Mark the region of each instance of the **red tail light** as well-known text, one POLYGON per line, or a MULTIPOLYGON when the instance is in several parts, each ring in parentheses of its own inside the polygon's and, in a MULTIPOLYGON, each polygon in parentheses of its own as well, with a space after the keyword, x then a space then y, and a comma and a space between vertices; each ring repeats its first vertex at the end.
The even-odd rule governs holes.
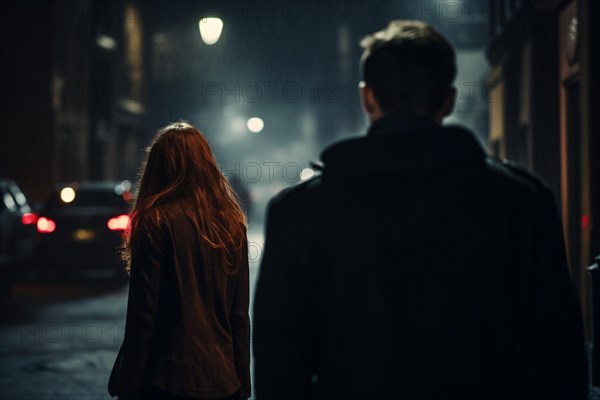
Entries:
POLYGON ((37 219, 37 229, 39 233, 52 233, 56 228, 56 223, 52 220, 48 218, 44 217, 41 217, 37 219))
POLYGON ((37 222, 38 218, 37 214, 33 213, 26 213, 22 215, 22 223, 25 225, 29 225, 38 223, 37 222))
POLYGON ((125 214, 123 214, 116 217, 110 218, 107 224, 107 225, 110 230, 115 231, 123 230, 127 229, 127 228, 129 224, 129 216, 125 214))

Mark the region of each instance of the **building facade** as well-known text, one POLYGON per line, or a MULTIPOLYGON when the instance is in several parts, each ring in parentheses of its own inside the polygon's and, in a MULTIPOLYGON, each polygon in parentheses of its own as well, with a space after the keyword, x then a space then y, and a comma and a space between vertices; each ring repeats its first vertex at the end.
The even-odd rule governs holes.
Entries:
POLYGON ((490 129, 489 134, 490 152, 501 158, 510 159, 538 174, 551 185, 561 213, 572 280, 580 296, 588 338, 592 337, 590 279, 587 269, 600 252, 600 192, 599 151, 600 107, 595 93, 599 88, 598 76, 592 73, 598 68, 598 59, 592 38, 598 37, 598 24, 594 25, 592 17, 600 12, 598 1, 581 0, 531 1, 489 1, 490 27, 490 43, 487 49, 487 57, 492 66, 488 79, 488 97, 490 104, 490 129))
POLYGON ((19 27, 19 32, 14 32, 11 51, 16 62, 9 73, 9 96, 3 104, 9 105, 3 124, 2 169, 1 174, 18 182, 34 201, 42 201, 55 183, 85 180, 111 180, 134 179, 137 167, 144 153, 139 150, 145 145, 146 121, 146 45, 144 33, 144 18, 142 6, 134 2, 114 1, 86 1, 35 1, 16 4, 10 15, 24 23, 8 25, 19 27))

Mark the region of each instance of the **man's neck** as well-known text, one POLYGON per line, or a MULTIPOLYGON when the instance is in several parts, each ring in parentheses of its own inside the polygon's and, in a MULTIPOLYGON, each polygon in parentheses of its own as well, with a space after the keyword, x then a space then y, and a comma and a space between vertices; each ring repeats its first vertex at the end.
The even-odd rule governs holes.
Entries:
POLYGON ((368 114, 370 124, 372 125, 379 120, 387 116, 394 115, 406 115, 408 119, 412 116, 419 118, 425 118, 430 119, 437 124, 440 125, 442 124, 444 117, 441 115, 431 116, 430 114, 420 113, 395 113, 397 112, 389 113, 384 113, 380 112, 376 112, 368 114))
POLYGON ((422 130, 434 129, 440 126, 434 118, 430 116, 411 113, 386 113, 376 120, 371 122, 368 132, 369 135, 376 134, 376 135, 393 131, 422 130))

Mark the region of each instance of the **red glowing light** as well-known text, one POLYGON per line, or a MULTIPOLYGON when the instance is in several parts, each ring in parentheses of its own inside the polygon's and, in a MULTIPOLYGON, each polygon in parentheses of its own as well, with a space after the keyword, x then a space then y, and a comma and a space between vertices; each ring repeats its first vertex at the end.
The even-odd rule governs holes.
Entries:
POLYGON ((583 215, 582 218, 582 229, 586 230, 589 226, 589 216, 587 215, 583 215))
POLYGON ((25 225, 36 224, 38 217, 35 213, 26 213, 22 215, 22 223, 25 225))

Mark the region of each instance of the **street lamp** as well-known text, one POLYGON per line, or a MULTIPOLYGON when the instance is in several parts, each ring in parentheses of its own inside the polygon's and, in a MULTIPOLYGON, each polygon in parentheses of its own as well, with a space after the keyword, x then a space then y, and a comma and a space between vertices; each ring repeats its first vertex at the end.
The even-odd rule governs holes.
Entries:
POLYGON ((264 122, 261 118, 255 117, 248 119, 247 124, 248 129, 253 133, 257 133, 263 130, 264 126, 264 122))
POLYGON ((204 43, 208 45, 212 45, 216 43, 219 39, 221 35, 223 27, 223 21, 219 18, 213 17, 208 18, 202 18, 199 22, 199 28, 201 37, 204 43))

